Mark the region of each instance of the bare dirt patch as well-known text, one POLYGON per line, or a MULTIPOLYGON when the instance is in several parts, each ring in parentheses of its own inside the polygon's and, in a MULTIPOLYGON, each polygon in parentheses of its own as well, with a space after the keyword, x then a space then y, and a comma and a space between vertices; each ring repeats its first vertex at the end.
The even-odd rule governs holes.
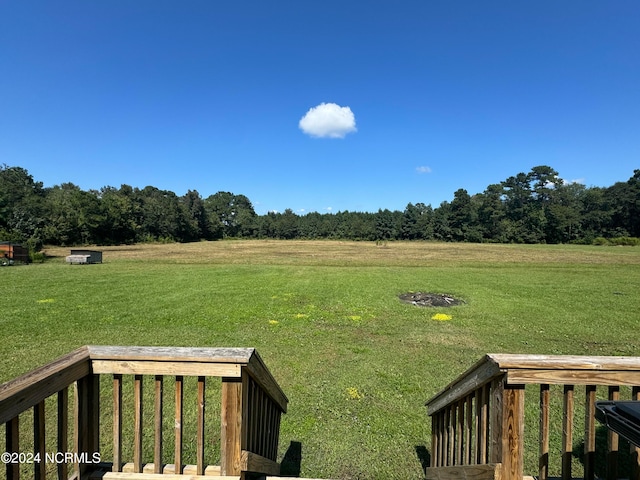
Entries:
POLYGON ((399 295, 400 301, 422 307, 449 307, 465 303, 465 302, 450 295, 445 294, 416 292, 411 292, 399 295))

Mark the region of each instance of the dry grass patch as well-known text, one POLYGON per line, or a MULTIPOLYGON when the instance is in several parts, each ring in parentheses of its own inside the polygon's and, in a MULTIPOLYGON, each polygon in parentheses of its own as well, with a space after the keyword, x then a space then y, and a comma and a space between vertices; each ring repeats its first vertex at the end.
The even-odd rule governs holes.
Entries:
MULTIPOLYGON (((380 266, 444 266, 452 264, 490 263, 557 264, 640 264, 640 250, 634 248, 582 246, 479 244, 457 243, 405 242, 390 242, 380 246, 370 242, 299 240, 284 241, 276 240, 224 240, 226 241, 164 244, 142 244, 127 246, 92 247, 104 251, 104 261, 157 261, 171 263, 282 265, 346 265, 357 266, 374 264, 380 266)), ((69 252, 69 247, 47 247, 45 253, 49 256, 64 258, 69 252)))

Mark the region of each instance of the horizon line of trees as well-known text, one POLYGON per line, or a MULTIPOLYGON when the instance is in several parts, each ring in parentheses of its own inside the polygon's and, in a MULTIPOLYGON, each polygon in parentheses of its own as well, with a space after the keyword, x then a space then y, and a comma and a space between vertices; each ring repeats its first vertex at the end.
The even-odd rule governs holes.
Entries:
POLYGON ((640 168, 629 180, 606 187, 587 187, 582 184, 564 182, 553 168, 543 165, 488 186, 483 193, 471 195, 463 188, 456 190, 451 201, 444 201, 436 207, 422 203, 409 203, 403 211, 382 209, 377 212, 308 213, 299 216, 290 209, 258 215, 249 199, 244 195, 220 191, 204 199, 196 190, 190 190, 183 196, 151 186, 141 189, 124 184, 119 188, 107 186, 97 190, 84 191, 71 182, 46 188, 23 168, 1 165, 0 170, 0 240, 25 244, 34 253, 47 244, 65 246, 97 244, 111 245, 158 241, 186 242, 227 238, 334 239, 379 241, 396 240, 430 240, 460 242, 534 243, 590 243, 599 238, 640 237, 640 168))

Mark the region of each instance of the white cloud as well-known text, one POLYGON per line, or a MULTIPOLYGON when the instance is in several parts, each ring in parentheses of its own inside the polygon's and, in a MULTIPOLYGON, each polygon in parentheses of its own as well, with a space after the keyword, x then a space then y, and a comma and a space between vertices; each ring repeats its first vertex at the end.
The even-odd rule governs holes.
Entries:
POLYGON ((299 121, 299 128, 305 133, 313 137, 326 138, 344 138, 348 133, 357 132, 355 117, 349 106, 342 107, 334 103, 323 103, 310 109, 299 121))
POLYGON ((420 166, 416 168, 416 171, 420 174, 427 174, 432 172, 431 168, 427 166, 420 166))

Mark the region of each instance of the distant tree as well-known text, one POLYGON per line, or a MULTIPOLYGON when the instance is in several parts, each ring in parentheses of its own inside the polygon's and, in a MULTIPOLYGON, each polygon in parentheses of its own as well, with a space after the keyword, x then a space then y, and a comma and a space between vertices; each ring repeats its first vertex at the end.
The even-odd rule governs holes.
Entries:
POLYGON ((47 191, 46 200, 48 222, 44 229, 45 242, 60 245, 78 245, 94 243, 97 232, 103 220, 97 193, 84 191, 72 183, 64 183, 47 191))
POLYGON ((47 221, 44 215, 44 199, 45 193, 42 183, 34 181, 33 177, 25 169, 18 167, 10 167, 6 165, 0 165, 0 239, 29 243, 32 248, 42 246, 42 230, 47 221))
POLYGON ((495 242, 504 242, 508 241, 506 233, 506 216, 504 204, 502 200, 503 190, 502 186, 498 184, 490 184, 482 194, 478 195, 478 221, 482 231, 482 235, 483 239, 495 242))
POLYGON ((451 219, 451 204, 444 200, 434 211, 434 219, 433 223, 434 235, 434 239, 441 241, 446 241, 448 242, 453 240, 452 230, 450 225, 451 219))
POLYGON ((245 195, 238 195, 228 192, 219 192, 204 199, 204 207, 209 220, 212 224, 219 223, 222 227, 224 237, 239 237, 243 232, 250 231, 257 231, 255 220, 256 214, 250 201, 245 195))
POLYGON ((103 220, 98 230, 97 235, 96 242, 102 244, 130 244, 136 241, 140 227, 139 223, 141 214, 141 204, 139 200, 136 196, 132 187, 128 185, 121 185, 120 189, 108 186, 101 189, 99 195, 101 212, 103 220))

